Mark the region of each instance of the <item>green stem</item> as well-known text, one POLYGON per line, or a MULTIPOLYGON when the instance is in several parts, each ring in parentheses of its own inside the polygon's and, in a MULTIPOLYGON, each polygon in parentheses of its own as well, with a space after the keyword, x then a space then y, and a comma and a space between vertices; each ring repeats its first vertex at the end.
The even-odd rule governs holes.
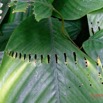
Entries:
POLYGON ((64 20, 60 12, 58 11, 53 7, 53 9, 60 17, 62 21, 62 31, 64 35, 65 36, 77 47, 79 48, 75 43, 70 37, 65 30, 65 25, 64 27, 65 23, 64 25, 64 20))

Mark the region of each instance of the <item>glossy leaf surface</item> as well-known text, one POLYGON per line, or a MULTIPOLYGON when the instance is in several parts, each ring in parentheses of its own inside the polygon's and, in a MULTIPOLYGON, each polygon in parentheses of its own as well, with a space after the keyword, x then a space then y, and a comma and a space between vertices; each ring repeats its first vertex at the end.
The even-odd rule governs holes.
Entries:
POLYGON ((98 67, 95 62, 88 57, 77 48, 66 38, 64 38, 63 33, 61 30, 61 23, 56 19, 51 18, 42 20, 43 21, 37 22, 35 21, 33 16, 23 22, 15 31, 11 37, 5 51, 5 54, 0 69, 0 103, 102 103, 103 99, 103 98, 95 98, 96 94, 102 94, 103 92, 103 86, 102 81, 103 73, 101 72, 97 69, 98 67))
POLYGON ((97 0, 99 1, 95 0, 55 0, 54 3, 54 7, 61 13, 64 18, 64 19, 69 20, 73 20, 78 19, 91 12, 101 8, 103 7, 103 0, 97 0))
POLYGON ((103 54, 102 56, 103 52, 103 30, 100 30, 102 31, 97 31, 99 32, 95 33, 95 35, 90 37, 87 41, 85 41, 83 45, 84 49, 89 56, 94 60, 98 62, 98 64, 103 64, 103 54), (97 59, 97 57, 98 57, 98 58, 97 59))
POLYGON ((90 13, 87 15, 88 19, 88 22, 90 34, 92 37, 96 32, 101 30, 102 28, 103 30, 103 9, 101 9, 90 13))

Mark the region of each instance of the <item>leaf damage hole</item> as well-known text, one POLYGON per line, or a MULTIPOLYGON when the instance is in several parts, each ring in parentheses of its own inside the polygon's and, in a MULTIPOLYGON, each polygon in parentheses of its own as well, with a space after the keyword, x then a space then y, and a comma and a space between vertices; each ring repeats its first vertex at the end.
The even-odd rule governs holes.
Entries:
POLYGON ((101 73, 99 71, 98 76, 101 76, 101 73))
POLYGON ((29 63, 31 60, 31 54, 29 54, 29 63))
MULTIPOLYGON (((91 27, 91 29, 92 34, 94 34, 95 33, 93 27, 91 27)), ((91 23, 91 26, 93 25, 92 21, 91 23)))
POLYGON ((55 55, 55 60, 57 64, 58 62, 58 57, 56 53, 55 55))
POLYGON ((24 54, 24 61, 26 58, 26 54, 24 54))
POLYGON ((16 59, 18 57, 18 53, 16 51, 15 56, 16 59))
POLYGON ((35 54, 34 58, 36 61, 37 57, 37 54, 35 54))
MULTIPOLYGON (((99 25, 98 28, 99 32, 101 29, 99 25)), ((99 21, 97 21, 97 24, 99 24, 99 21)))
POLYGON ((12 52, 11 56, 13 57, 14 56, 14 52, 12 52))
POLYGON ((101 83, 102 85, 103 83, 103 82, 101 83))
POLYGON ((88 63, 86 58, 84 56, 85 66, 88 67, 88 63))
POLYGON ((94 31, 93 28, 91 28, 91 31, 94 35, 94 31))
POLYGON ((99 21, 96 22, 99 24, 99 21))
POLYGON ((99 25, 98 28, 99 32, 101 29, 99 25))
POLYGON ((41 55, 41 63, 43 63, 43 55, 41 55))
POLYGON ((93 24, 91 21, 91 26, 93 24))
POLYGON ((73 53, 75 64, 77 64, 76 53, 74 51, 73 53))
POLYGON ((102 74, 100 72, 97 74, 102 74))
POLYGON ((10 57, 12 53, 12 52, 10 50, 9 55, 10 57))
POLYGON ((78 86, 81 87, 84 85, 82 84, 80 85, 78 86))
POLYGON ((96 61, 96 65, 99 66, 99 63, 97 62, 96 61))
POLYGON ((66 53, 64 53, 64 58, 66 64, 67 62, 67 57, 66 53))
POLYGON ((50 55, 47 55, 47 60, 49 64, 50 62, 50 55))
POLYGON ((98 67, 99 66, 101 65, 101 61, 99 56, 98 55, 96 63, 98 67))
POLYGON ((19 59, 21 59, 22 55, 23 54, 19 53, 19 59))
POLYGON ((92 84, 89 85, 92 86, 92 84))

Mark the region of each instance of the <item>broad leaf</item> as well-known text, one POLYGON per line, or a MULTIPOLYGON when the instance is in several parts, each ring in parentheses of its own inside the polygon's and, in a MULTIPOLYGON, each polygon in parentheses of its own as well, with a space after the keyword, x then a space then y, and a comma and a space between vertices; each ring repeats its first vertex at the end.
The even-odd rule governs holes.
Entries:
POLYGON ((93 60, 98 61, 96 62, 102 66, 103 64, 103 54, 102 56, 103 52, 103 30, 99 31, 95 34, 95 35, 91 37, 85 42, 84 41, 83 47, 87 54, 91 57, 93 58, 91 59, 95 59, 93 60))
POLYGON ((103 102, 103 98, 96 98, 96 94, 103 94, 103 83, 101 78, 103 77, 103 73, 98 70, 97 67, 98 67, 94 61, 89 58, 77 48, 66 38, 65 39, 61 30, 61 23, 56 19, 51 18, 42 20, 43 21, 37 22, 35 21, 33 16, 23 22, 15 31, 11 37, 5 51, 5 53, 2 64, 1 63, 0 74, 0 103, 101 103, 103 102))
POLYGON ((55 0, 34 0, 34 5, 33 3, 34 9, 33 8, 35 16, 35 17, 37 21, 40 21, 41 19, 50 17, 52 14, 53 9, 52 2, 55 0))
POLYGON ((30 8, 28 8, 26 13, 19 13, 21 12, 13 14, 12 13, 12 8, 9 10, 11 11, 6 24, 5 22, 0 29, 1 33, 0 38, 0 51, 3 51, 5 48, 10 37, 12 33, 21 22, 31 15, 31 9, 33 8, 28 7, 30 8))
POLYGON ((99 9, 103 7, 103 0, 55 0, 54 3, 54 7, 63 15, 64 19, 69 20, 73 20, 78 19, 91 12, 95 10, 99 9))
POLYGON ((77 21, 65 21, 65 28, 67 31, 70 37, 74 40, 76 39, 78 35, 81 31, 82 27, 81 26, 81 21, 79 20, 75 20, 77 21))
POLYGON ((99 30, 103 29, 103 9, 101 9, 90 13, 87 15, 88 19, 89 28, 90 34, 92 37, 97 31, 101 31, 99 30))
POLYGON ((2 35, 0 35, 0 51, 4 50, 9 39, 11 35, 14 30, 19 24, 20 23, 7 23, 9 24, 4 24, 0 30, 1 30, 2 35))
POLYGON ((27 9, 29 4, 26 2, 20 2, 18 1, 14 10, 13 9, 13 13, 18 12, 26 12, 27 9))

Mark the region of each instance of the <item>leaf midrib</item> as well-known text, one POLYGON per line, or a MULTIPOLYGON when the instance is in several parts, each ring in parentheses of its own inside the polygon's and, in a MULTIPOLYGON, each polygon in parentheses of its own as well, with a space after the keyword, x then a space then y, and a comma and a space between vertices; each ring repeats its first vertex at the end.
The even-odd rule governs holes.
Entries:
POLYGON ((53 77, 55 81, 54 81, 56 89, 57 103, 61 103, 60 100, 60 95, 59 84, 58 75, 57 68, 57 64, 56 64, 54 56, 56 52, 55 49, 54 36, 53 29, 53 25, 52 20, 50 17, 48 21, 49 23, 50 32, 51 44, 51 65, 53 66, 51 66, 53 70, 53 74, 54 72, 53 77))

